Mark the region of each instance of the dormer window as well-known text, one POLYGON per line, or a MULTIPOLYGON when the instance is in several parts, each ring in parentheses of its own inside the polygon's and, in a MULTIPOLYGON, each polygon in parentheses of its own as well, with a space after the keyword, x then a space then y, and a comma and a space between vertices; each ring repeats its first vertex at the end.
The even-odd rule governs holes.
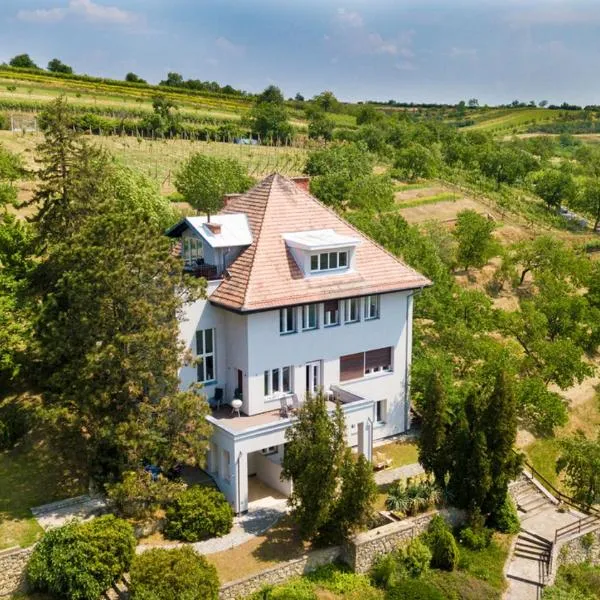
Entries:
POLYGON ((337 252, 331 252, 315 254, 311 255, 311 273, 331 270, 344 269, 348 267, 348 251, 341 251, 337 252))
POLYGON ((341 234, 331 229, 284 233, 283 238, 289 251, 306 277, 315 275, 339 273, 344 273, 351 269, 353 265, 355 251, 360 240, 350 236, 341 234))

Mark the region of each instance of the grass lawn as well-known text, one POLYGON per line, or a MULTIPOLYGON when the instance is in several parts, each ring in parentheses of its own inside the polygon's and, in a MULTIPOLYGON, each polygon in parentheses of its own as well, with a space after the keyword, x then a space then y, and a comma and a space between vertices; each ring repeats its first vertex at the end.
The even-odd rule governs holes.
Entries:
POLYGON ((239 579, 273 566, 280 562, 284 562, 301 556, 309 548, 300 539, 298 532, 291 518, 287 516, 279 521, 276 525, 261 535, 235 548, 217 553, 206 555, 207 560, 215 566, 222 583, 239 579))
POLYGON ((411 442, 393 442, 380 446, 374 447, 374 453, 378 453, 392 459, 392 463, 389 468, 394 468, 418 462, 418 449, 416 444, 411 442))
POLYGON ((555 437, 537 439, 524 448, 528 460, 533 466, 537 470, 556 487, 566 493, 570 493, 563 485, 555 470, 556 462, 560 452, 560 439, 574 434, 578 430, 582 430, 589 438, 596 438, 600 425, 600 396, 596 395, 570 408, 569 413, 569 421, 564 427, 557 429, 555 437))
POLYGON ((59 453, 49 447, 41 431, 33 431, 28 434, 11 450, 0 453, 0 531, 0 550, 14 546, 25 547, 35 542, 43 531, 33 517, 29 509, 42 504, 82 494, 85 490, 84 480, 82 470, 75 465, 68 464, 60 458, 59 453))

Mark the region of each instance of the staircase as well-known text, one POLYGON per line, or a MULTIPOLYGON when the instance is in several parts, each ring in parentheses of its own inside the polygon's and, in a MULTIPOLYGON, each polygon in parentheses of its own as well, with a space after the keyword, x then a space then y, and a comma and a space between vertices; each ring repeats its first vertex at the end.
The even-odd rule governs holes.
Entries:
POLYGON ((516 503, 521 525, 521 529, 514 543, 509 560, 505 568, 505 574, 509 584, 504 596, 505 600, 537 600, 541 599, 544 586, 549 584, 553 579, 555 567, 555 559, 561 543, 572 537, 599 526, 598 516, 587 515, 581 510, 574 508, 574 501, 557 491, 537 473, 531 469, 535 476, 544 482, 548 490, 531 473, 525 472, 509 486, 509 492, 516 503), (560 511, 557 497, 561 499, 562 505, 560 511), (550 494, 549 489, 557 496, 550 494))

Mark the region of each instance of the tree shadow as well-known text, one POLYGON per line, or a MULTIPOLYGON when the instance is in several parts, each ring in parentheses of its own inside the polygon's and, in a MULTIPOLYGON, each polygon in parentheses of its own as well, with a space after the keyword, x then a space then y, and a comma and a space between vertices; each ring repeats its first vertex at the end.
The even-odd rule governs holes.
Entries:
POLYGON ((297 526, 290 516, 286 516, 264 534, 265 540, 257 547, 252 551, 252 555, 258 560, 268 562, 289 560, 301 556, 310 549, 309 545, 301 540, 297 526))

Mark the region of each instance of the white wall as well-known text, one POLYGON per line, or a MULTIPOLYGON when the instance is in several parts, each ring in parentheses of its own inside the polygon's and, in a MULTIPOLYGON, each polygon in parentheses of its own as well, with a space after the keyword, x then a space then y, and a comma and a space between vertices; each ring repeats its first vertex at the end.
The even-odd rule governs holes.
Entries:
POLYGON ((280 477, 282 469, 280 462, 273 460, 271 456, 265 456, 258 452, 253 455, 256 467, 256 476, 267 485, 287 496, 291 494, 291 482, 288 480, 282 481, 280 477))
MULTIPOLYGON (((375 400, 387 399, 390 410, 390 421, 394 420, 397 426, 382 429, 381 436, 403 431, 405 427, 404 417, 405 407, 392 406, 399 401, 403 406, 407 357, 407 340, 410 342, 410 318, 407 322, 412 303, 408 291, 381 295, 380 318, 373 320, 326 328, 322 327, 323 317, 321 304, 320 309, 320 329, 286 335, 279 335, 279 310, 248 314, 248 361, 250 404, 251 415, 276 406, 264 404, 264 371, 290 365, 294 367, 293 390, 303 395, 305 388, 305 364, 312 361, 322 360, 322 372, 324 390, 340 383, 339 357, 344 355, 389 346, 393 347, 393 372, 389 374, 376 374, 354 382, 342 384, 345 388, 363 397, 375 400)), ((300 315, 298 311, 298 324, 300 325, 300 315)), ((410 360, 410 343, 408 347, 410 360)))

